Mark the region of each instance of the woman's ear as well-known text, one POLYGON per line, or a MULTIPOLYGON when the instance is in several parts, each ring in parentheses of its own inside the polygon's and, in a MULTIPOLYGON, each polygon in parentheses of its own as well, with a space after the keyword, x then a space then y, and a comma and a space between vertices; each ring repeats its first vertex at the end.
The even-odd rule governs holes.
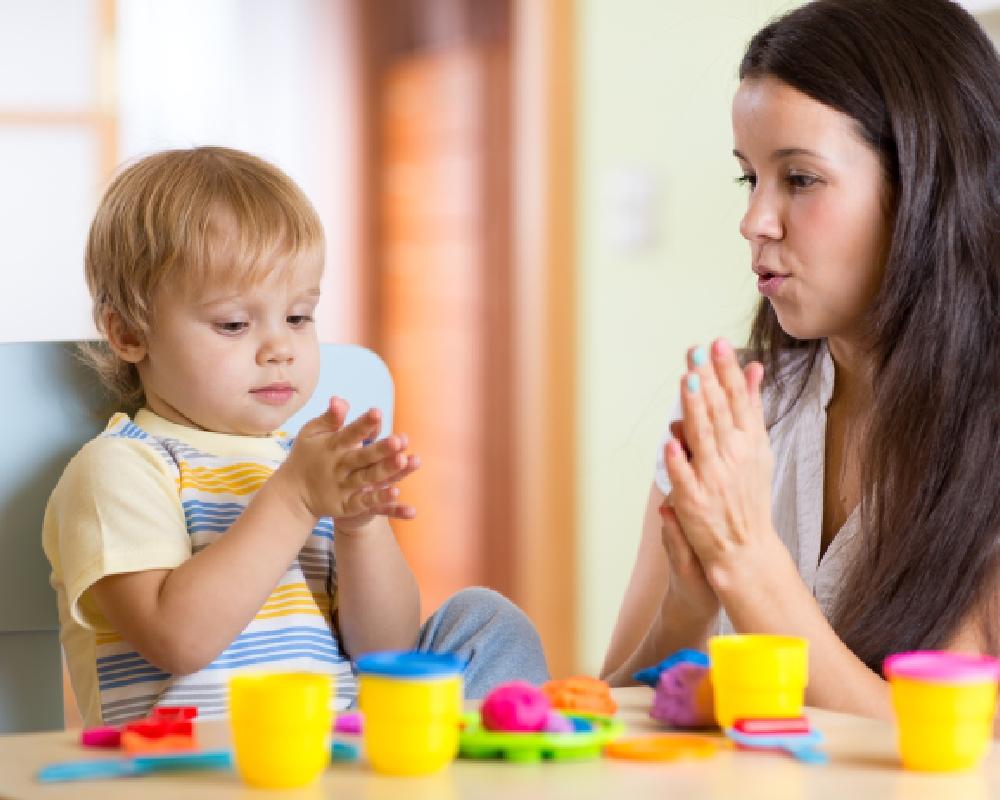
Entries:
POLYGON ((116 355, 128 363, 138 364, 146 357, 147 349, 144 337, 141 333, 129 327, 118 312, 110 309, 104 312, 103 327, 109 346, 116 355))

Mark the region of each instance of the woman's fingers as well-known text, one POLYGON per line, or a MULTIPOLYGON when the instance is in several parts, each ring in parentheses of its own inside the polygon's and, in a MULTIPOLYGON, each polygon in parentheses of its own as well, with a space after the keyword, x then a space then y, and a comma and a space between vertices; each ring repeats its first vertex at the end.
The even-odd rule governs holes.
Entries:
POLYGON ((672 421, 669 426, 669 431, 672 437, 680 443, 684 450, 686 455, 690 458, 691 454, 686 444, 684 437, 684 424, 682 419, 672 421))
POLYGON ((700 386, 706 410, 711 421, 718 447, 721 451, 723 443, 733 427, 733 416, 729 406, 727 395, 719 383, 714 362, 704 347, 699 346, 688 351, 688 361, 689 373, 698 374, 700 381, 700 386))
POLYGON ((704 395, 702 378, 698 372, 692 371, 683 377, 681 383, 681 393, 683 416, 683 448, 679 442, 675 442, 679 448, 687 450, 691 455, 691 463, 698 466, 699 472, 710 461, 717 458, 718 448, 715 426, 710 416, 704 395))
POLYGON ((697 496, 700 491, 697 475, 682 445, 676 439, 672 439, 665 445, 665 464, 667 473, 673 488, 672 495, 678 495, 684 497, 690 497, 697 496))
POLYGON ((725 339, 718 339, 711 345, 711 357, 718 382, 727 399, 727 404, 732 420, 736 427, 746 431, 759 422, 759 414, 752 404, 749 388, 749 378, 740 367, 734 350, 725 339))
POLYGON ((763 413, 762 389, 764 374, 764 367, 760 362, 754 361, 746 366, 743 370, 749 398, 752 405, 758 415, 763 413))
POLYGON ((671 506, 665 504, 659 508, 662 524, 662 536, 664 545, 666 549, 669 562, 676 568, 681 566, 684 562, 693 557, 690 547, 685 540, 674 510, 671 506))

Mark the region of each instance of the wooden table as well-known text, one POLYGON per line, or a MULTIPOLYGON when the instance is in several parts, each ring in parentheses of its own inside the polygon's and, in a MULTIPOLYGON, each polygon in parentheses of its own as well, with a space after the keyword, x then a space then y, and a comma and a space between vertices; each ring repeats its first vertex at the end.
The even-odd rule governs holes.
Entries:
MULTIPOLYGON (((61 798, 113 800, 117 798, 219 798, 311 800, 322 798, 360 798, 364 800, 450 800, 461 798, 508 800, 556 799, 633 800, 640 798, 766 798, 770 800, 793 798, 856 800, 863 798, 950 798, 973 800, 1000 797, 1000 752, 994 747, 982 768, 972 773, 942 776, 908 773, 899 768, 891 724, 819 710, 808 711, 812 724, 824 733, 831 763, 825 766, 805 766, 783 755, 725 751, 710 760, 659 764, 639 764, 608 759, 579 763, 517 764, 459 761, 440 774, 422 778, 395 778, 376 775, 363 763, 332 766, 315 786, 306 789, 272 792, 244 787, 235 773, 217 772, 145 776, 140 778, 42 785, 32 778, 40 767, 54 762, 95 757, 101 751, 86 751, 77 745, 76 731, 0 736, 0 798, 61 798)), ((658 729, 648 717, 651 690, 640 688, 614 690, 621 707, 619 714, 631 732, 650 732, 658 729)), ((198 734, 204 747, 226 746, 227 734, 225 723, 204 723, 198 734)))

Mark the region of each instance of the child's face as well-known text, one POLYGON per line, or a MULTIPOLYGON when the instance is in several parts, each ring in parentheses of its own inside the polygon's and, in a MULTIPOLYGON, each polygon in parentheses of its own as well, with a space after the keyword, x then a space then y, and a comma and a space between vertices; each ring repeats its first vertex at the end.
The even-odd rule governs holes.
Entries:
POLYGON ((890 233, 885 201, 886 183, 878 156, 857 134, 853 119, 774 79, 743 80, 732 104, 735 152, 751 194, 740 231, 751 245, 752 267, 758 276, 758 289, 770 300, 782 329, 801 340, 828 337, 856 338, 881 282, 890 233))
POLYGON ((319 297, 320 267, 301 266, 290 273, 279 270, 256 286, 210 289, 197 297, 184 297, 182 292, 161 291, 154 300, 151 329, 146 337, 146 355, 138 365, 149 409, 171 421, 215 432, 263 436, 277 429, 306 402, 316 387, 319 365, 318 341, 313 316, 319 297))

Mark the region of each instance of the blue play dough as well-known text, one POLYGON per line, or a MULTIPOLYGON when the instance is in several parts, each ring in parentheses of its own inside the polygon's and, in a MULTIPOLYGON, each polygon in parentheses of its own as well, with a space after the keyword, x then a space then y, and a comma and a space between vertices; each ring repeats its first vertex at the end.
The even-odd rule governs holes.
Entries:
POLYGON ((709 668, 709 659, 706 653, 692 649, 682 649, 669 656, 658 664, 641 670, 633 675, 634 679, 652 688, 656 688, 661 673, 680 663, 688 663, 705 668, 709 668))
POLYGON ((589 721, 579 717, 567 716, 567 719, 571 722, 576 733, 589 733, 594 731, 594 725, 589 721))

